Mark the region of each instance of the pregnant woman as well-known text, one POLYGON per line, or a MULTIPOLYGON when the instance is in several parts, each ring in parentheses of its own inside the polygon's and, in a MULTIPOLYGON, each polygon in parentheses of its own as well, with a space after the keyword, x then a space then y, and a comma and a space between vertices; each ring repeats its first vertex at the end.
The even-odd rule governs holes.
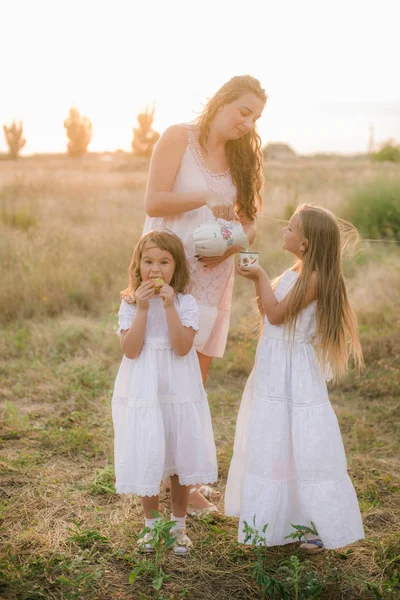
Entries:
MULTIPOLYGON (((263 162, 260 139, 255 126, 262 113, 267 97, 258 80, 249 75, 234 77, 222 86, 207 103, 194 123, 173 125, 166 130, 156 145, 151 162, 145 201, 147 216, 144 227, 144 233, 152 229, 166 228, 178 235, 184 244, 191 272, 192 287, 190 291, 198 303, 200 312, 199 331, 195 339, 195 347, 198 354, 202 376, 205 384, 213 357, 223 357, 228 333, 233 283, 233 255, 242 249, 244 245, 232 245, 222 256, 198 257, 194 249, 193 234, 195 228, 206 223, 215 223, 215 219, 239 220, 249 243, 253 242, 256 234, 255 221, 257 210, 261 204, 261 190, 263 179, 263 162)), ((198 486, 191 491, 190 503, 197 511, 216 510, 209 500, 218 499, 218 493, 207 486, 198 486)))

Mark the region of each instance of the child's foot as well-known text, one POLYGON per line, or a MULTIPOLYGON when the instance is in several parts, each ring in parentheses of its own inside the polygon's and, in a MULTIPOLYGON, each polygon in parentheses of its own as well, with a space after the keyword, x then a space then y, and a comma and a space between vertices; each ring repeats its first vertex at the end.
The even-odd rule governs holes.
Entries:
POLYGON ((325 548, 322 541, 318 538, 312 538, 314 539, 310 539, 300 544, 300 549, 308 554, 317 554, 323 551, 325 548))
POLYGON ((155 551, 154 543, 153 538, 153 532, 151 531, 145 534, 140 538, 138 539, 137 544, 139 551, 143 553, 154 553, 155 551))
POLYGON ((188 555, 193 545, 190 539, 186 533, 186 530, 182 529, 184 530, 179 530, 171 533, 171 535, 177 536, 175 542, 173 546, 173 553, 177 556, 184 556, 188 555))

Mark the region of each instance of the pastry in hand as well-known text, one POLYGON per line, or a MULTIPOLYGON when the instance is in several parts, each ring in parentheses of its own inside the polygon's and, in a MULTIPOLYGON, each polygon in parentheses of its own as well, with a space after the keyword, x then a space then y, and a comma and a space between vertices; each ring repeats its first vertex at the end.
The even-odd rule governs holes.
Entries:
POLYGON ((155 278, 153 278, 153 280, 155 292, 156 293, 158 294, 160 291, 160 289, 165 283, 163 279, 159 277, 155 278))

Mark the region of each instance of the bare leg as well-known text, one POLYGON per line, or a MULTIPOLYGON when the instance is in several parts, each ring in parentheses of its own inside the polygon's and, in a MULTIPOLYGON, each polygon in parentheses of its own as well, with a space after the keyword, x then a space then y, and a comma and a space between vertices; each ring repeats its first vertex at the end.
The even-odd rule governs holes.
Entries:
POLYGON ((198 352, 197 353, 198 357, 202 376, 203 384, 204 385, 205 385, 207 380, 208 374, 213 358, 214 357, 207 356, 198 352))
MULTIPOLYGON (((190 489, 196 488, 190 494, 190 502, 192 506, 196 509, 203 509, 208 508, 213 505, 197 490, 201 487, 201 484, 197 484, 190 489)), ((204 386, 207 380, 209 371, 213 358, 204 354, 197 352, 203 383, 204 386)), ((220 495, 218 493, 216 499, 218 499, 220 495)))
POLYGON ((159 512, 159 496, 144 496, 146 497, 142 497, 142 503, 144 511, 145 516, 148 520, 154 518, 153 514, 153 510, 157 512, 159 512))
POLYGON ((174 516, 179 517, 186 517, 189 499, 190 486, 184 486, 179 483, 179 479, 177 475, 172 475, 170 478, 171 486, 171 490, 172 512, 174 516))

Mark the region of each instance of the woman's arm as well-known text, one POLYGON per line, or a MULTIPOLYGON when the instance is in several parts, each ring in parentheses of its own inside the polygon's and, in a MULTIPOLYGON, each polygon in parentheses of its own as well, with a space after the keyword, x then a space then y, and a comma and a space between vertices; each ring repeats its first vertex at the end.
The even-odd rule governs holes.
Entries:
POLYGON ((174 182, 187 146, 187 129, 181 125, 174 125, 167 129, 156 144, 151 161, 149 175, 145 197, 145 207, 148 217, 163 217, 174 216, 207 205, 214 214, 228 219, 233 217, 233 207, 230 200, 213 192, 205 190, 187 193, 175 193, 170 191, 174 182))
POLYGON ((198 208, 205 204, 206 191, 187 193, 172 193, 171 190, 187 145, 187 132, 184 126, 175 125, 168 128, 160 138, 156 145, 151 159, 149 175, 145 197, 145 208, 149 217, 161 217, 172 216, 198 208))
POLYGON ((256 219, 251 219, 242 211, 238 211, 237 216, 238 220, 239 220, 243 227, 244 232, 247 238, 250 246, 254 242, 256 235, 256 219))

